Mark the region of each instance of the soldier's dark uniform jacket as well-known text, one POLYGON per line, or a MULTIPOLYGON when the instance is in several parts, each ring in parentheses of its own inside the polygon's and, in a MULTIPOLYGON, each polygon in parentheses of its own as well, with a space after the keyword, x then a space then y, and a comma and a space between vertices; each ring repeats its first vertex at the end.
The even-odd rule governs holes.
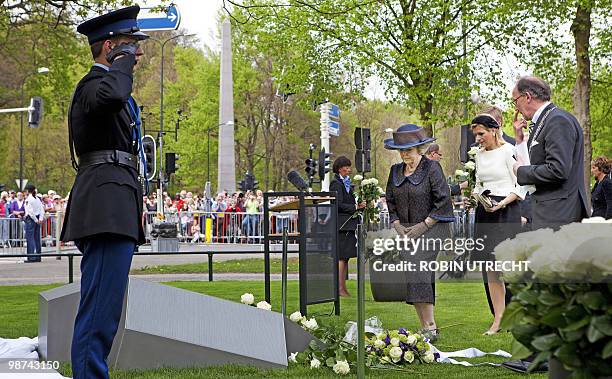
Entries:
MULTIPOLYGON (((70 195, 61 236, 61 241, 70 241, 102 233, 111 233, 132 237, 139 245, 145 242, 142 224, 142 189, 135 169, 115 164, 99 164, 79 169, 70 195)), ((133 78, 132 74, 135 61, 135 55, 127 55, 114 61, 108 72, 103 67, 93 66, 77 85, 69 117, 77 157, 90 152, 102 150, 117 150, 137 155, 137 146, 134 142, 133 122, 128 106, 128 100, 132 91, 133 78)))

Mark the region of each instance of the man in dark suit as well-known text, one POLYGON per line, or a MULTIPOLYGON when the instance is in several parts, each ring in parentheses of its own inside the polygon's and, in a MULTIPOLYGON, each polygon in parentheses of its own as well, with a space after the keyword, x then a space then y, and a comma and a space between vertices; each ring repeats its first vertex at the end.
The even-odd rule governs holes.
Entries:
MULTIPOLYGON (((578 221, 589 216, 584 178, 584 158, 583 131, 575 117, 550 102, 551 94, 549 85, 540 78, 528 76, 519 79, 512 92, 512 97, 517 113, 521 113, 525 120, 531 120, 533 123, 527 143, 531 165, 516 164, 514 168, 518 183, 522 185, 534 185, 536 190, 532 195, 532 225, 533 229, 551 226, 553 227, 578 221)), ((523 140, 522 130, 515 115, 515 130, 517 130, 517 142, 523 140)))
POLYGON ((61 237, 62 241, 74 241, 83 255, 81 266, 81 298, 75 322, 72 346, 72 368, 74 378, 108 378, 107 358, 118 326, 133 253, 137 244, 144 243, 144 234, 141 222, 142 208, 142 187, 139 181, 138 155, 142 155, 140 136, 140 119, 137 105, 132 97, 133 69, 143 52, 137 41, 149 38, 138 30, 136 19, 140 7, 132 6, 91 19, 78 26, 77 31, 87 36, 95 64, 76 86, 69 112, 69 140, 73 165, 78 171, 71 191, 61 237))
MULTIPOLYGON (((517 145, 524 141, 523 129, 528 119, 533 122, 527 143, 529 154, 530 166, 520 161, 515 164, 514 169, 519 184, 536 186, 531 196, 532 228, 557 227, 561 225, 579 221, 588 216, 588 209, 586 201, 586 189, 584 184, 583 155, 583 131, 575 117, 551 103, 551 91, 549 85, 539 77, 527 76, 519 79, 512 91, 512 101, 516 109, 514 124, 517 145), (523 120, 518 119, 519 113, 523 116, 523 120)), ((535 354, 525 360, 504 362, 502 366, 515 371, 526 372, 535 354)), ((545 361, 536 367, 534 371, 544 371, 549 368, 545 361)))

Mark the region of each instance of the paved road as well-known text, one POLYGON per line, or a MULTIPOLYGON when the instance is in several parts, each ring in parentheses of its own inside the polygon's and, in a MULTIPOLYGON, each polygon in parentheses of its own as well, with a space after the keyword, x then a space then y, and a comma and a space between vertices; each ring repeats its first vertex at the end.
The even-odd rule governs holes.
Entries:
MULTIPOLYGON (((46 284, 55 283, 68 283, 68 259, 64 256, 61 261, 53 257, 43 258, 41 263, 24 263, 22 258, 3 258, 0 254, 0 285, 46 284)), ((177 255, 141 256, 135 255, 132 264, 132 270, 147 266, 164 265, 173 265, 189 263, 208 263, 208 255, 193 255, 175 254, 177 255)), ((191 280, 208 280, 208 274, 162 274, 138 275, 138 277, 145 278, 155 281, 191 280)), ((264 254, 251 252, 259 250, 258 245, 239 245, 244 252, 237 254, 217 254, 214 258, 214 262, 235 259, 262 258, 264 254)), ((263 280, 263 273, 248 274, 214 273, 214 280, 263 280)), ((81 257, 74 257, 74 280, 78 281, 81 277, 79 268, 81 257)), ((200 251, 205 251, 206 247, 182 246, 181 250, 200 251)), ((280 279, 280 275, 272 275, 273 280, 280 279)), ((146 247, 140 250, 145 253, 151 251, 146 247)), ((235 250, 236 246, 219 248, 235 250)), ((280 258, 280 254, 273 253, 271 257, 280 258)), ((289 279, 297 279, 297 275, 289 275, 289 279)), ((296 255, 290 252, 290 256, 296 255)))

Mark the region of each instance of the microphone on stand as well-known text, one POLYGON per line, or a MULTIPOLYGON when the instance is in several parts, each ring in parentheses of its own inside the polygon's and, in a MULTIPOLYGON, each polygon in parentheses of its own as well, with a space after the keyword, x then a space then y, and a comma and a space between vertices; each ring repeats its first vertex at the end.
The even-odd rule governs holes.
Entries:
POLYGON ((304 180, 299 174, 299 173, 294 170, 293 170, 288 173, 287 177, 290 183, 294 185, 300 192, 309 192, 308 189, 308 185, 304 180))

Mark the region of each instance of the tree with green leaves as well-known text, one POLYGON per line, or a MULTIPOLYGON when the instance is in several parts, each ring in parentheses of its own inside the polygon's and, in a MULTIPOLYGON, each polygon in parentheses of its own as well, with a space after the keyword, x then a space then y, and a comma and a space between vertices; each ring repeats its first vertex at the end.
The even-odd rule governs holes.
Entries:
POLYGON ((529 14, 524 23, 531 26, 525 35, 514 35, 515 43, 522 48, 515 52, 521 60, 534 68, 536 74, 540 75, 553 85, 556 99, 562 106, 567 106, 577 118, 584 131, 585 186, 589 188, 591 179, 590 166, 594 150, 598 154, 612 155, 612 134, 610 128, 612 117, 607 106, 610 88, 612 85, 610 67, 612 56, 612 33, 610 29, 612 4, 609 0, 579 0, 567 1, 556 0, 552 1, 539 1, 516 4, 529 14))
MULTIPOLYGON (((362 79, 372 76, 380 78, 386 89, 388 97, 417 108, 421 119, 429 130, 439 120, 462 118, 453 113, 473 88, 478 87, 477 78, 472 73, 474 62, 487 54, 486 48, 503 48, 522 18, 521 12, 513 12, 510 4, 478 0, 435 0, 431 1, 401 0, 370 1, 366 0, 324 0, 320 1, 292 0, 281 2, 266 0, 247 0, 240 3, 226 0, 233 8, 232 15, 238 23, 251 23, 274 34, 278 40, 304 45, 303 36, 311 36, 317 52, 325 55, 313 58, 327 67, 341 67, 347 76, 359 73, 362 79)), ((496 81, 495 76, 486 79, 496 81)))

